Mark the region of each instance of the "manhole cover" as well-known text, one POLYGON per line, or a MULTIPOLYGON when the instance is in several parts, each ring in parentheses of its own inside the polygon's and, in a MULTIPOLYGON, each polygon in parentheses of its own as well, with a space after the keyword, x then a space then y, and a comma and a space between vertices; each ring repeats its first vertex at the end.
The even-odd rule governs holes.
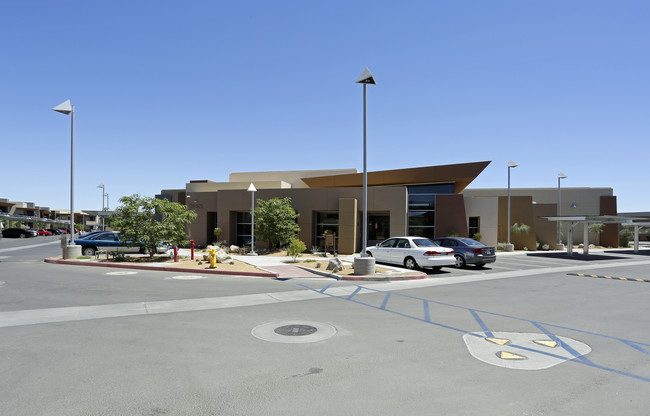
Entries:
POLYGON ((137 272, 133 271, 117 271, 113 272, 108 272, 105 274, 110 275, 128 275, 137 274, 137 272))
POLYGON ((312 334, 317 332, 317 328, 309 325, 285 325, 274 329, 274 332, 280 335, 289 336, 304 336, 312 334))
POLYGON ((322 341, 335 335, 337 331, 334 326, 324 323, 309 321, 277 321, 260 325, 254 328, 251 332, 254 337, 267 341, 282 343, 306 343, 322 341))
POLYGON ((181 276, 176 276, 172 277, 172 279, 179 280, 193 280, 206 278, 204 276, 190 275, 183 275, 181 276))

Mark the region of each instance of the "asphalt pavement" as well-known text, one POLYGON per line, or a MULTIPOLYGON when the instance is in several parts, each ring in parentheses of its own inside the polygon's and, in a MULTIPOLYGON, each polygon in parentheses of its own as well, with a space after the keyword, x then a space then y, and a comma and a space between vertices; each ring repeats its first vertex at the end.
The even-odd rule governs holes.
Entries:
POLYGON ((346 282, 327 279, 278 279, 105 269, 43 263, 43 258, 60 254, 59 241, 39 238, 0 242, 0 414, 5 415, 383 415, 540 415, 649 414, 650 364, 650 281, 650 251, 607 250, 570 258, 560 253, 525 253, 499 256, 497 262, 482 269, 444 269, 426 279, 401 282, 346 282))

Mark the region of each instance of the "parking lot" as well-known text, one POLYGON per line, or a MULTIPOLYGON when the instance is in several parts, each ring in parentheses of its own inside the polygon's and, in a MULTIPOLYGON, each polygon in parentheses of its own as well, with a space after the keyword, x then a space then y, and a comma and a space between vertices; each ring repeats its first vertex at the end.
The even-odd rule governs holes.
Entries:
POLYGON ((572 258, 552 253, 501 255, 493 266, 457 270, 446 268, 427 279, 396 282, 349 282, 326 279, 274 279, 200 275, 191 278, 170 272, 138 271, 131 274, 108 269, 46 264, 41 258, 60 252, 56 242, 32 239, 30 247, 0 245, 0 375, 0 415, 93 415, 114 414, 159 415, 377 414, 540 415, 647 414, 650 401, 645 393, 650 385, 649 283, 632 279, 650 280, 650 252, 610 251, 572 258))

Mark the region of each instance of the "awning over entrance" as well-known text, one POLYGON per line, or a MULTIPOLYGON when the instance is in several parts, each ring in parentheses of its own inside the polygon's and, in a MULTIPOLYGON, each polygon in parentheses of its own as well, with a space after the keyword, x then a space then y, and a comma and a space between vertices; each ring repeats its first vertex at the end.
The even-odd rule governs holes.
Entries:
POLYGON ((639 217, 628 217, 608 215, 585 215, 581 216, 559 216, 541 217, 553 222, 567 223, 569 225, 568 229, 567 244, 567 254, 573 255, 573 230, 577 224, 584 224, 583 237, 583 254, 589 254, 589 225, 601 223, 604 224, 616 224, 630 226, 634 226, 634 252, 638 254, 639 248, 639 230, 645 227, 650 227, 650 222, 647 221, 647 218, 639 217))

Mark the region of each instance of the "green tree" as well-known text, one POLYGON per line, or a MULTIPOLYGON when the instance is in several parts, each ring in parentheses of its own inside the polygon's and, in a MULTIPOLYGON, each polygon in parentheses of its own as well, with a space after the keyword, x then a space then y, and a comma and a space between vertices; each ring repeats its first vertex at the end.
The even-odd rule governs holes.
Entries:
POLYGON ((119 201, 122 205, 117 208, 111 216, 111 226, 121 231, 122 239, 129 242, 133 245, 143 245, 148 251, 150 258, 154 256, 158 244, 163 241, 175 245, 186 245, 188 241, 185 231, 185 224, 193 222, 196 218, 197 214, 193 211, 188 210, 186 206, 163 199, 157 199, 150 197, 145 197, 135 194, 131 196, 123 196, 119 201))
POLYGON ((273 198, 266 201, 259 199, 257 201, 257 206, 255 209, 255 234, 262 240, 268 241, 270 250, 287 244, 296 236, 300 229, 297 223, 298 215, 291 206, 291 198, 287 197, 285 198, 273 198))

